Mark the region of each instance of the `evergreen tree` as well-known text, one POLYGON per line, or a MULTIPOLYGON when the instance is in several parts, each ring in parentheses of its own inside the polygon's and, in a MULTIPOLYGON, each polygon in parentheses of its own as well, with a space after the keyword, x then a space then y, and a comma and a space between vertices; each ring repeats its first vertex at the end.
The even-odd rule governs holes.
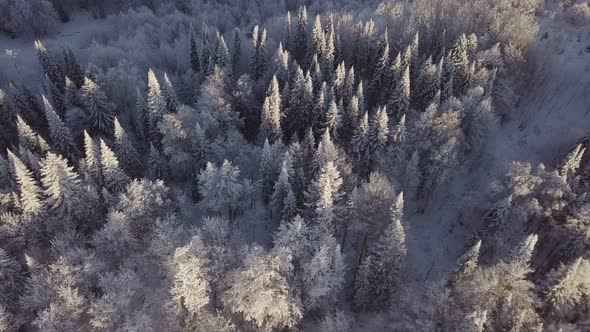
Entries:
POLYGON ((448 281, 449 285, 455 285, 462 280, 466 279, 471 274, 477 269, 478 265, 479 254, 481 246, 481 240, 479 240, 462 256, 457 260, 457 266, 455 270, 451 275, 448 281))
MULTIPOLYGON (((293 172, 291 163, 292 162, 288 152, 284 156, 279 175, 277 180, 274 184, 272 195, 270 199, 270 203, 271 215, 274 220, 279 220, 284 217, 289 217, 294 212, 296 212, 296 207, 288 206, 295 203, 288 200, 295 199, 291 184, 290 185, 289 178, 293 172), (293 208, 295 211, 289 211, 293 208), (289 198, 290 194, 293 197, 289 198)), ((281 219, 284 220, 291 220, 289 219, 281 219)))
POLYGON ((66 76, 69 77, 78 89, 82 87, 84 83, 84 75, 83 71, 78 62, 72 50, 69 48, 66 50, 64 50, 64 59, 67 58, 65 71, 66 76))
POLYGON ((262 108, 261 117, 261 125, 259 131, 259 140, 262 141, 267 138, 270 142, 274 142, 280 140, 282 136, 281 123, 281 100, 278 81, 274 75, 267 91, 267 94, 262 108))
POLYGON ((161 143, 161 134, 158 129, 158 123, 162 118, 165 113, 166 107, 166 102, 157 79, 154 72, 150 69, 148 72, 148 99, 147 97, 148 107, 149 131, 148 133, 150 140, 155 146, 159 146, 161 143))
POLYGON ((134 112, 134 120, 136 129, 139 133, 141 138, 147 140, 149 136, 149 126, 150 126, 148 105, 143 95, 136 86, 136 100, 134 112))
POLYGON ((362 117, 356 128, 352 137, 351 144, 351 152, 354 165, 358 173, 361 173, 366 175, 365 172, 369 167, 369 130, 368 115, 366 112, 362 117))
POLYGON ((40 155, 44 155, 49 150, 49 146, 45 140, 38 134, 18 115, 16 117, 17 122, 17 126, 18 140, 19 145, 31 151, 40 155))
POLYGON ((192 24, 191 23, 190 30, 190 51, 189 56, 191 68, 194 73, 199 73, 201 70, 201 66, 198 52, 197 47, 196 34, 193 28, 192 24))
POLYGON ((391 222, 370 252, 368 257, 363 262, 358 272, 358 276, 355 282, 355 288, 354 301, 357 306, 361 308, 369 308, 378 310, 382 310, 388 307, 391 303, 391 294, 400 284, 402 280, 405 262, 406 248, 405 240, 406 236, 402 225, 403 219, 403 193, 400 193, 391 208, 391 222))
POLYGON ((212 53, 209 38, 209 33, 208 26, 203 22, 201 30, 201 39, 202 43, 201 56, 200 67, 203 72, 203 76, 207 76, 211 73, 213 65, 211 65, 212 53))
MULTIPOLYGON (((313 56, 320 57, 320 59, 323 59, 323 53, 326 46, 325 36, 322 25, 320 15, 316 15, 309 40, 309 46, 307 50, 308 54, 306 55, 308 60, 306 61, 310 61, 313 56)), ((316 61, 318 60, 316 57, 316 61)))
POLYGON ((92 80, 86 77, 83 85, 81 89, 82 93, 81 97, 85 107, 85 118, 87 126, 93 134, 99 135, 110 136, 112 132, 113 121, 114 115, 113 111, 114 105, 110 103, 101 88, 92 80))
POLYGON ((231 56, 231 66, 233 74, 237 77, 237 73, 239 62, 240 64, 241 52, 241 33, 240 29, 236 27, 234 30, 234 39, 231 56))
POLYGON ((336 56, 336 34, 334 22, 334 18, 333 14, 330 14, 329 17, 327 30, 324 37, 325 41, 324 47, 322 51, 322 55, 321 60, 322 71, 327 81, 330 82, 332 81, 332 77, 336 56))
POLYGON ((79 89, 73 81, 66 77, 65 80, 66 83, 65 88, 64 100, 66 109, 70 109, 77 108, 81 109, 85 108, 81 100, 80 93, 79 89))
POLYGON ((389 113, 389 118, 395 121, 399 121, 402 115, 408 113, 410 106, 410 68, 406 67, 403 71, 402 75, 396 83, 393 91, 387 105, 387 109, 389 113))
MULTIPOLYGON (((214 53, 214 61, 215 65, 225 70, 229 70, 231 65, 230 60, 231 62, 229 50, 222 34, 221 36, 217 31, 214 53)), ((230 71, 230 73, 232 72, 234 71, 230 71)))
POLYGON ((285 125, 287 137, 291 138, 296 132, 301 137, 305 133, 306 133, 311 123, 310 118, 313 107, 313 87, 311 79, 308 72, 304 77, 303 70, 299 67, 296 72, 296 75, 290 87, 291 89, 289 94, 288 103, 289 107, 286 113, 285 125))
POLYGON ((69 129, 54 110, 52 106, 47 99, 43 96, 43 100, 45 107, 45 112, 49 126, 52 145, 54 149, 63 155, 68 157, 69 160, 74 161, 76 160, 79 154, 69 129))
POLYGON ((267 33, 265 27, 259 32, 259 26, 255 25, 252 32, 253 48, 250 60, 250 71, 252 78, 256 81, 262 78, 266 70, 267 63, 266 44, 267 33))
POLYGON ((378 108, 371 120, 370 126, 367 134, 368 152, 369 162, 372 164, 377 160, 384 150, 388 141, 389 135, 389 121, 385 107, 383 108, 378 108))
POLYGON ((167 73, 164 73, 164 78, 162 87, 161 92, 165 105, 165 109, 167 113, 175 113, 178 111, 179 103, 175 90, 169 78, 168 77, 167 73))
POLYGON ((262 192, 265 203, 268 203, 271 195, 274 183, 278 175, 278 171, 275 166, 278 155, 278 151, 276 149, 276 145, 272 146, 269 144, 268 140, 265 140, 261 155, 260 168, 262 185, 262 192))
POLYGON ((114 139, 115 137, 114 147, 115 151, 123 169, 134 178, 140 176, 141 171, 141 167, 140 156, 139 154, 133 145, 130 138, 127 134, 125 130, 121 125, 117 118, 115 118, 114 123, 114 139))
POLYGON ((40 40, 35 40, 34 45, 37 55, 45 74, 49 79, 57 88, 60 93, 64 94, 65 82, 65 78, 61 70, 52 56, 45 47, 40 40))
POLYGON ((388 87, 387 83, 389 80, 387 71, 389 63, 389 44, 390 43, 386 42, 383 48, 375 66, 373 70, 372 77, 369 86, 369 91, 370 99, 369 104, 372 105, 380 104, 382 102, 381 98, 381 92, 386 88, 384 87, 388 87))
POLYGON ((469 45, 468 46, 469 41, 466 35, 462 34, 453 47, 450 52, 450 58, 453 63, 454 72, 453 73, 453 91, 455 95, 463 95, 467 90, 471 80, 471 76, 470 62, 468 57, 469 45))
POLYGON ((102 138, 100 141, 100 147, 101 155, 100 162, 102 167, 102 171, 104 182, 105 187, 109 192, 114 193, 118 193, 124 190, 130 181, 129 177, 125 173, 119 166, 119 162, 115 154, 106 144, 102 138))
POLYGON ((11 163, 11 171, 15 176, 19 191, 19 205, 24 213, 32 215, 39 215, 43 213, 44 209, 44 205, 42 195, 42 191, 32 173, 25 165, 22 161, 9 150, 8 151, 8 156, 11 163))
POLYGON ((51 209, 59 218, 64 219, 72 216, 76 214, 76 209, 80 208, 81 190, 81 185, 79 176, 74 170, 72 166, 69 166, 67 161, 60 156, 49 152, 42 163, 41 174, 41 181, 44 188, 44 193, 47 198, 47 207, 51 209))
POLYGON ((85 152, 84 169, 85 180, 92 184, 99 186, 103 185, 102 176, 102 168, 100 158, 100 151, 98 146, 94 139, 90 136, 86 130, 84 130, 84 148, 85 152))
POLYGON ((148 156, 147 159, 147 166, 148 178, 155 180, 160 179, 165 179, 167 175, 167 163, 158 150, 154 146, 152 143, 150 143, 148 156))
POLYGON ((342 184, 342 180, 338 171, 331 160, 323 165, 323 166, 316 178, 310 185, 309 189, 305 194, 306 202, 305 204, 308 209, 308 214, 311 220, 318 224, 324 230, 329 233, 333 233, 336 221, 335 206, 339 201, 342 196, 341 188, 342 184))
POLYGON ((443 67, 441 75, 441 85, 440 89, 441 93, 441 99, 443 102, 447 100, 453 96, 454 82, 454 77, 455 67, 454 63, 452 59, 451 51, 450 50, 443 60, 443 67))
POLYGON ((307 47, 308 45, 307 29, 308 25, 308 19, 307 10, 305 6, 299 8, 297 25, 293 43, 292 52, 295 58, 299 63, 303 63, 303 59, 308 53, 307 47))

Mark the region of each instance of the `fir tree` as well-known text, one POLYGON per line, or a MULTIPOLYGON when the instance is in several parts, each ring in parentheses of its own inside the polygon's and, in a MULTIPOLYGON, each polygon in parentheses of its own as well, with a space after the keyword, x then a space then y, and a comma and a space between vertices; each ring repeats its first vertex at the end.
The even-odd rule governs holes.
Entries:
POLYGON ((18 115, 16 117, 17 122, 17 126, 18 140, 19 145, 31 151, 40 155, 44 155, 49 150, 49 146, 45 140, 39 134, 35 133, 33 129, 18 115))
POLYGON ((389 43, 386 41, 385 45, 381 51, 381 55, 378 59, 373 71, 371 81, 369 85, 369 93, 371 101, 369 101, 369 105, 374 105, 378 104, 382 102, 380 94, 385 87, 388 87, 387 83, 389 80, 387 70, 389 63, 389 43))
MULTIPOLYGON (((309 40, 309 46, 307 50, 309 53, 306 55, 308 60, 306 61, 310 61, 312 57, 316 56, 317 57, 323 58, 323 53, 326 46, 325 36, 322 25, 320 15, 316 15, 309 40)), ((316 57, 316 61, 318 60, 316 57)))
POLYGON ((137 177, 140 175, 141 167, 140 156, 131 141, 125 130, 121 125, 117 118, 115 118, 114 123, 114 139, 115 137, 114 147, 115 151, 123 169, 124 170, 133 177, 137 177))
POLYGON ((67 161, 60 156, 50 152, 42 162, 41 175, 41 181, 44 188, 44 193, 47 198, 47 206, 62 219, 76 214, 76 210, 80 205, 81 183, 78 175, 74 170, 72 166, 69 166, 67 161))
POLYGON ((22 161, 9 150, 8 151, 8 156, 11 163, 11 170, 15 176, 19 191, 19 204, 25 214, 26 213, 32 215, 39 215, 43 213, 44 209, 44 205, 42 195, 42 191, 32 173, 25 165, 22 161))
POLYGON ((66 76, 70 78, 75 84, 78 89, 81 88, 84 83, 84 74, 72 50, 69 48, 66 50, 64 50, 64 59, 67 58, 66 65, 66 76))
POLYGON ((393 91, 387 105, 387 109, 389 113, 389 118, 395 121, 399 120, 403 114, 407 114, 409 110, 410 104, 410 71, 409 67, 406 67, 403 72, 401 76, 396 83, 393 91))
POLYGON ((95 82, 88 78, 85 78, 84 84, 81 89, 82 93, 81 97, 85 107, 85 119, 88 126, 92 133, 98 135, 110 136, 112 132, 113 120, 114 116, 113 111, 114 104, 110 103, 102 90, 95 82))
MULTIPOLYGON (((226 43, 223 36, 218 33, 217 32, 214 53, 214 61, 215 65, 225 70, 229 70, 231 63, 230 54, 226 43)), ((232 72, 234 71, 230 71, 230 73, 232 72)))
POLYGON ((369 308, 378 310, 382 310, 388 307, 391 302, 391 294, 401 283, 403 277, 405 254, 406 256, 405 233, 402 225, 403 219, 403 194, 400 193, 391 208, 391 221, 381 237, 362 264, 358 272, 358 277, 355 282, 355 288, 354 301, 357 306, 361 308, 369 308))
POLYGON ((147 172, 148 178, 155 180, 160 179, 165 179, 167 175, 167 164, 163 157, 161 156, 160 152, 156 149, 152 143, 150 143, 148 156, 147 159, 147 167, 148 165, 147 172))
MULTIPOLYGON (((294 207, 286 206, 297 202, 290 202, 289 199, 295 199, 292 187, 289 181, 290 176, 293 172, 291 163, 292 163, 290 156, 287 152, 283 159, 280 172, 277 180, 274 184, 272 195, 270 199, 270 206, 272 218, 275 220, 279 220, 281 218, 290 216, 294 211, 290 211, 294 207), (294 196, 292 198, 288 198, 289 194, 294 196), (286 207, 285 215, 282 214, 286 207)), ((281 219, 284 220, 291 220, 289 219, 281 219)), ((296 211, 296 206, 294 208, 296 211)))
POLYGON ((455 270, 451 275, 448 281, 448 285, 455 285, 462 280, 466 279, 471 274, 477 269, 478 265, 479 254, 481 246, 481 240, 479 240, 462 256, 457 260, 457 266, 455 270))
POLYGON ((261 125, 259 131, 259 136, 260 142, 267 138, 270 142, 274 142, 280 140, 282 136, 281 123, 281 100, 278 81, 275 75, 273 78, 269 86, 265 100, 262 108, 261 117, 261 125))
POLYGON ((237 73, 239 62, 240 64, 241 52, 241 33, 240 29, 236 27, 234 30, 234 38, 231 56, 231 68, 233 73, 237 78, 237 73))
POLYGON ((175 113, 178 111, 179 103, 175 90, 169 78, 168 77, 167 73, 164 73, 164 78, 162 87, 161 92, 165 105, 165 109, 167 113, 175 113))
POLYGON ((135 123, 135 127, 136 129, 144 140, 147 140, 149 136, 149 127, 150 123, 149 118, 149 112, 148 105, 143 95, 140 90, 136 86, 136 101, 133 116, 135 123))
POLYGON ((125 173, 119 166, 119 162, 115 154, 106 144, 102 138, 100 141, 100 147, 101 155, 100 162, 102 167, 102 171, 104 182, 105 188, 112 193, 117 193, 123 191, 127 185, 130 181, 129 177, 125 173))
POLYGON ((351 144, 351 152, 354 165, 358 172, 364 174, 365 170, 367 170, 369 165, 369 130, 368 115, 369 114, 365 113, 358 124, 352 137, 351 144))
POLYGON ((158 123, 162 118, 165 113, 166 107, 166 103, 161 90, 160 85, 153 71, 150 69, 148 72, 148 96, 147 100, 148 104, 148 108, 149 130, 148 134, 152 143, 158 147, 161 143, 161 134, 158 129, 158 123))
POLYGON ((307 47, 308 45, 307 29, 308 25, 308 19, 307 10, 305 6, 299 8, 297 25, 293 43, 292 52, 296 60, 301 63, 304 58, 308 53, 307 47))
POLYGON ((211 72, 213 66, 211 64, 212 53, 209 38, 209 33, 208 26, 203 22, 201 30, 201 39, 202 43, 201 56, 201 60, 200 65, 204 75, 202 76, 208 76, 211 72))
POLYGON ((329 233, 333 232, 336 221, 335 206, 339 201, 342 196, 341 188, 342 184, 342 180, 338 171, 331 161, 327 161, 323 166, 316 178, 311 184, 309 190, 305 193, 306 205, 310 219, 322 227, 322 229, 329 233))
POLYGON ((50 136, 53 147, 61 154, 68 157, 69 160, 74 161, 78 157, 79 153, 73 139, 69 129, 68 128, 55 111, 47 99, 43 96, 43 100, 45 107, 45 112, 49 126, 50 132, 50 136))
POLYGON ((193 28, 192 24, 191 23, 190 30, 190 51, 189 55, 191 68, 192 69, 194 73, 199 73, 201 70, 201 66, 198 52, 197 47, 196 34, 193 28))
POLYGON ((88 133, 85 129, 84 132, 84 148, 85 152, 84 167, 84 174, 86 181, 92 184, 99 186, 103 185, 102 176, 102 168, 100 158, 100 152, 99 147, 95 141, 88 133))
POLYGON ((34 46, 38 57, 45 74, 49 79, 56 87, 59 92, 63 94, 64 93, 65 83, 64 76, 61 70, 52 56, 45 47, 40 40, 34 41, 34 46))
POLYGON ((265 27, 259 32, 259 26, 255 25, 253 29, 252 36, 253 46, 252 53, 250 59, 250 72, 253 79, 257 81, 262 78, 266 70, 267 63, 266 44, 267 33, 265 27))
POLYGON ((468 43, 468 39, 466 35, 462 34, 453 47, 450 52, 450 58, 453 63, 453 91, 455 95, 461 95, 465 93, 469 86, 471 78, 470 69, 470 64, 468 56, 468 52, 469 48, 468 43))

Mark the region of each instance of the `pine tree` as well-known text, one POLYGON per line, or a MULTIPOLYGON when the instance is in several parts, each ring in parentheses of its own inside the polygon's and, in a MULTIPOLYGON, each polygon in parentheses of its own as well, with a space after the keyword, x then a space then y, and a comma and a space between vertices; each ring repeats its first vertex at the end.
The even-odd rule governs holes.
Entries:
POLYGON ((240 64, 241 52, 241 33, 240 29, 236 27, 234 30, 234 39, 231 56, 231 68, 233 73, 235 77, 237 77, 237 73, 239 62, 240 64))
POLYGON ((407 114, 409 110, 410 106, 410 68, 406 67, 403 72, 402 76, 398 80, 395 85, 394 89, 388 102, 387 107, 389 118, 395 121, 399 120, 403 114, 407 114))
POLYGON ((86 181, 87 181, 94 185, 100 186, 103 184, 102 177, 102 168, 100 160, 100 151, 98 146, 94 139, 90 136, 86 130, 84 130, 84 147, 85 151, 84 170, 84 174, 86 181))
POLYGON ((148 168, 147 170, 148 174, 148 178, 155 180, 160 179, 165 179, 167 175, 167 163, 158 150, 154 146, 152 143, 150 143, 148 156, 147 159, 147 164, 148 168))
POLYGON ((64 94, 65 82, 65 78, 61 70, 52 56, 45 47, 40 40, 34 40, 34 46, 38 57, 45 74, 49 79, 57 88, 60 93, 64 94))
POLYGON ((114 147, 115 151, 123 169, 124 170, 133 177, 137 177, 141 175, 141 167, 140 156, 131 141, 125 130, 121 125, 117 118, 115 118, 114 123, 114 139, 115 137, 114 147))
POLYGON ((323 166, 316 178, 310 185, 310 187, 305 194, 306 202, 305 204, 308 209, 308 214, 310 218, 327 232, 333 233, 336 221, 335 206, 339 201, 342 196, 341 190, 342 180, 338 171, 331 161, 327 161, 323 166))
POLYGON ((16 117, 17 122, 17 126, 18 140, 19 145, 31 151, 40 155, 46 154, 49 149, 49 146, 45 140, 39 134, 35 133, 33 129, 18 115, 16 117))
POLYGON ((133 115, 136 130, 139 132, 140 136, 143 140, 147 140, 149 136, 149 124, 150 126, 149 118, 149 114, 148 105, 143 95, 136 86, 136 100, 135 107, 133 115))
POLYGON ((158 81, 154 72, 150 69, 148 72, 148 96, 147 100, 148 104, 148 109, 149 129, 148 133, 150 140, 155 146, 159 146, 161 143, 161 134, 158 129, 158 123, 162 118, 165 113, 166 107, 166 103, 158 81))
POLYGON ((372 77, 371 81, 369 85, 369 92, 370 98, 369 105, 375 105, 380 104, 382 101, 380 97, 382 91, 386 87, 388 87, 387 82, 389 82, 389 78, 387 76, 387 70, 389 63, 389 44, 390 43, 386 42, 382 50, 375 66, 373 70, 372 77))
MULTIPOLYGON (((308 54, 306 56, 309 62, 313 56, 321 57, 319 58, 323 60, 323 53, 325 49, 326 45, 325 37, 319 13, 315 18, 309 41, 309 46, 307 50, 308 54)), ((316 61, 318 60, 316 57, 316 61)))
POLYGON ((168 77, 167 73, 164 73, 164 78, 161 92, 165 105, 165 109, 167 113, 175 113, 178 111, 179 103, 175 90, 169 78, 168 77))
MULTIPOLYGON (((222 34, 221 36, 217 31, 214 53, 214 61, 215 65, 225 70, 229 70, 231 63, 230 54, 226 43, 222 34)), ((230 71, 230 73, 232 72, 234 71, 230 71)))
POLYGON ((392 206, 390 211, 391 217, 391 221, 381 237, 362 264, 358 272, 358 277, 355 282, 355 288, 354 301, 357 306, 361 308, 369 308, 378 310, 382 310, 388 307, 391 302, 391 294, 401 283, 403 277, 405 254, 406 256, 405 233, 402 225, 403 219, 403 193, 400 193, 392 206))
POLYGON ((261 124, 259 132, 259 140, 262 141, 267 138, 270 142, 274 142, 280 140, 282 136, 281 123, 281 100, 278 81, 274 75, 267 91, 267 94, 262 108, 261 117, 261 124))
POLYGON ((102 166, 102 171, 104 182, 105 187, 109 192, 114 193, 122 192, 130 181, 129 177, 125 173, 119 166, 119 162, 115 154, 106 144, 103 139, 100 139, 100 147, 101 155, 100 162, 102 166))
POLYGON ((74 170, 72 166, 69 166, 67 161, 60 156, 49 152, 42 163, 41 174, 41 181, 45 189, 44 193, 47 198, 47 205, 55 214, 61 218, 66 218, 75 214, 75 210, 80 207, 81 191, 81 186, 79 176, 74 170))
POLYGON ((42 195, 42 191, 34 177, 32 172, 28 169, 22 161, 9 150, 8 151, 8 156, 11 163, 11 169, 17 181, 19 189, 19 204, 24 213, 32 215, 39 215, 43 213, 44 209, 44 205, 42 195))
POLYGON ((308 47, 307 35, 308 19, 307 10, 305 6, 299 8, 298 16, 298 20, 295 33, 292 51, 296 60, 301 64, 304 57, 308 54, 307 45, 308 47))
POLYGON ((192 71, 196 74, 200 72, 201 70, 201 66, 198 52, 197 47, 196 34, 193 28, 192 24, 191 23, 190 30, 190 51, 189 55, 190 63, 192 71))
POLYGON ((267 63, 266 44, 267 32, 264 27, 260 33, 259 29, 259 25, 255 25, 252 32, 253 48, 250 60, 250 70, 252 78, 256 81, 262 78, 266 70, 267 63))
POLYGON ((354 165, 358 173, 363 173, 368 169, 369 163, 369 145, 368 138, 369 130, 368 115, 366 112, 362 117, 356 128, 352 137, 351 144, 351 153, 354 165))
POLYGON ((42 96, 45 107, 45 112, 49 126, 52 145, 58 152, 65 156, 67 156, 69 160, 74 161, 76 160, 79 154, 69 129, 68 128, 55 111, 52 106, 46 98, 42 96))
POLYGON ((88 78, 85 78, 84 84, 81 89, 82 93, 81 97, 85 107, 85 117, 87 125, 93 134, 107 136, 107 137, 111 135, 114 115, 113 110, 114 105, 110 103, 101 88, 93 81, 88 78))
POLYGON ((69 48, 66 50, 64 50, 64 57, 65 59, 67 54, 66 71, 66 76, 70 78, 75 84, 78 89, 81 88, 84 83, 84 74, 72 50, 69 48))
POLYGON ((479 254, 481 246, 481 240, 479 240, 462 256, 457 260, 457 266, 455 270, 451 275, 448 280, 448 285, 455 285, 462 280, 467 277, 471 274, 477 269, 478 265, 479 254))

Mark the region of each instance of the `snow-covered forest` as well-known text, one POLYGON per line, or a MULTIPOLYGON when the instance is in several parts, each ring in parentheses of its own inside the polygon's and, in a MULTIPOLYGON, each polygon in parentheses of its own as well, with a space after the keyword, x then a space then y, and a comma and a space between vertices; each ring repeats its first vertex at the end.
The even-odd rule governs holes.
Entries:
POLYGON ((0 331, 207 331, 590 331, 590 197, 590 53, 590 5, 584 0, 551 0, 0 0, 0 331))

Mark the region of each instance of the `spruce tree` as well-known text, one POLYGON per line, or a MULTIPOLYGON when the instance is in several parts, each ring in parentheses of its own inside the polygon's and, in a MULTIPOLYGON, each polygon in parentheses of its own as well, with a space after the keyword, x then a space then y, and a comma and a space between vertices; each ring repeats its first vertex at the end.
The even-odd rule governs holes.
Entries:
POLYGON ((192 71, 196 74, 200 72, 201 70, 201 66, 198 52, 197 47, 196 34, 193 28, 192 24, 191 23, 190 30, 190 51, 189 55, 190 63, 192 71))
POLYGON ((364 113, 358 125, 355 129, 351 142, 351 152, 354 165, 358 173, 365 173, 369 166, 369 145, 368 138, 369 131, 368 114, 364 113))
POLYGON ((44 193, 47 198, 47 207, 51 209, 54 213, 61 218, 66 218, 75 214, 80 204, 81 185, 79 175, 75 172, 73 167, 68 165, 68 162, 60 156, 50 152, 42 162, 41 175, 41 179, 44 189, 44 193))
POLYGON ((43 213, 45 207, 44 206, 42 191, 32 173, 22 161, 9 150, 7 150, 8 156, 11 163, 11 171, 15 176, 19 191, 19 205, 24 213, 32 215, 39 215, 43 213))
POLYGON ((45 140, 38 134, 22 119, 20 115, 16 116, 17 123, 18 143, 25 148, 31 151, 40 155, 44 155, 49 150, 49 146, 45 140))
POLYGON ((406 67, 403 71, 401 76, 396 83, 393 91, 387 105, 387 109, 389 113, 389 118, 394 121, 399 121, 402 115, 408 113, 410 106, 410 68, 406 67))
POLYGON ((70 78, 75 84, 78 89, 81 88, 84 83, 84 75, 83 71, 78 62, 72 50, 69 48, 66 50, 64 50, 64 59, 67 53, 67 58, 68 60, 66 66, 66 76, 70 78))
POLYGON ((386 110, 385 108, 378 108, 373 117, 370 124, 369 130, 367 135, 368 151, 369 162, 371 163, 371 166, 384 151, 389 137, 389 121, 386 110))
POLYGON ((150 143, 148 156, 147 159, 147 174, 148 178, 153 179, 151 180, 165 179, 167 175, 167 163, 161 155, 159 151, 156 149, 152 143, 150 143))
MULTIPOLYGON (((274 220, 279 220, 284 217, 287 217, 291 214, 296 211, 296 206, 294 207, 288 205, 295 203, 288 200, 295 199, 289 179, 293 172, 291 162, 292 164, 291 158, 287 152, 283 158, 280 172, 277 181, 275 182, 270 202, 271 215, 274 220), (289 195, 293 195, 293 197, 289 199, 289 195), (293 208, 295 211, 291 211, 293 208)), ((282 219, 283 220, 291 220, 289 219, 282 219)))
POLYGON ((270 142, 274 142, 280 140, 282 136, 281 123, 281 99, 277 77, 273 76, 266 95, 261 114, 261 123, 259 131, 259 139, 262 143, 266 138, 270 142))
POLYGON ((159 146, 161 143, 161 134, 158 128, 158 123, 162 118, 165 113, 166 105, 159 83, 153 71, 149 68, 148 73, 148 96, 147 100, 148 104, 148 120, 149 118, 148 135, 150 140, 155 146, 159 146))
POLYGON ((316 15, 309 40, 309 46, 307 50, 308 54, 307 55, 307 60, 310 64, 313 56, 321 58, 315 60, 319 60, 323 59, 323 53, 326 46, 325 36, 322 25, 320 15, 316 15))
POLYGON ((200 66, 204 76, 208 76, 211 72, 213 67, 211 64, 212 53, 209 38, 209 33, 208 26, 203 22, 201 30, 201 39, 202 43, 201 56, 200 66))
POLYGON ((461 95, 465 93, 469 86, 471 78, 470 69, 470 62, 468 56, 469 47, 468 43, 468 39, 466 35, 462 34, 453 47, 450 52, 450 59, 453 64, 453 93, 456 95, 461 95))
POLYGON ((37 55, 45 74, 49 79, 56 87, 59 92, 63 94, 65 86, 65 79, 64 75, 53 57, 46 48, 40 40, 35 40, 34 45, 37 55))
POLYGON ((341 188, 342 184, 342 180, 338 171, 331 160, 323 165, 315 180, 310 185, 309 189, 305 194, 306 206, 308 210, 309 219, 315 222, 326 232, 331 233, 335 231, 336 217, 336 205, 342 196, 341 188))
POLYGON ((321 64, 324 75, 326 81, 331 82, 333 73, 335 60, 336 56, 336 34, 333 14, 330 14, 328 24, 327 30, 324 37, 325 41, 324 48, 322 52, 321 64))
POLYGON ((146 140, 149 138, 149 126, 150 126, 148 105, 143 95, 138 87, 136 87, 136 101, 133 116, 135 124, 135 128, 143 139, 146 140))
POLYGON ((167 73, 164 73, 164 78, 161 92, 165 105, 165 109, 167 113, 175 113, 178 111, 179 103, 177 95, 173 86, 169 78, 168 77, 167 73))
POLYGON ((230 69, 231 62, 229 50, 225 41, 223 35, 221 35, 217 32, 215 45, 214 52, 214 63, 219 67, 225 70, 228 70, 231 75, 232 71, 230 69))
POLYGON ((387 71, 389 63, 389 44, 390 43, 386 42, 383 48, 375 66, 373 71, 371 80, 369 85, 370 105, 376 105, 382 102, 381 98, 381 94, 385 87, 388 87, 387 82, 389 82, 388 73, 387 71))
POLYGON ((465 254, 458 259, 456 268, 449 278, 447 283, 450 285, 455 285, 466 278, 471 274, 477 269, 478 265, 479 254, 481 246, 481 240, 478 240, 465 254))
POLYGON ((392 206, 390 211, 391 219, 390 223, 360 267, 355 284, 354 302, 357 307, 382 310, 388 307, 391 303, 391 294, 400 284, 403 278, 404 267, 405 263, 406 247, 405 241, 406 237, 404 229, 402 224, 403 220, 403 193, 400 193, 392 206))
POLYGON ((96 186, 100 186, 103 184, 102 177, 102 168, 100 160, 100 152, 99 147, 95 141, 88 133, 85 129, 84 132, 84 149, 85 153, 84 164, 84 176, 86 181, 96 186))
POLYGON ((101 155, 100 162, 102 167, 102 171, 104 182, 105 187, 109 192, 113 193, 117 193, 122 192, 130 181, 129 177, 125 173, 119 166, 119 162, 115 154, 106 144, 103 139, 100 139, 100 147, 101 155))
POLYGON ((45 112, 49 126, 50 132, 50 136, 53 148, 62 155, 67 157, 71 161, 75 161, 79 154, 69 129, 57 114, 48 100, 43 96, 42 96, 45 107, 45 112))
POLYGON ((293 44, 292 52, 295 58, 299 63, 303 63, 303 59, 308 53, 308 39, 307 35, 308 19, 307 10, 305 6, 299 8, 298 16, 298 20, 295 33, 293 44))
POLYGON ((252 53, 250 57, 250 69, 251 77, 256 81, 262 78, 266 70, 267 64, 266 42, 267 36, 267 32, 264 27, 260 32, 259 26, 255 25, 253 29, 252 36, 252 40, 253 44, 252 53))
POLYGON ((231 56, 231 68, 234 76, 237 77, 237 71, 241 56, 241 33, 240 29, 236 27, 234 30, 234 38, 231 56))
POLYGON ((140 156, 130 139, 125 130, 121 125, 117 118, 115 118, 114 123, 114 139, 115 137, 114 147, 115 151, 123 169, 124 170, 133 177, 137 177, 141 175, 141 167, 140 156))
POLYGON ((113 121, 114 115, 113 111, 114 105, 110 103, 101 88, 92 80, 86 77, 83 85, 81 89, 82 93, 81 97, 85 107, 85 117, 86 123, 91 132, 96 135, 110 136, 112 132, 113 121))

